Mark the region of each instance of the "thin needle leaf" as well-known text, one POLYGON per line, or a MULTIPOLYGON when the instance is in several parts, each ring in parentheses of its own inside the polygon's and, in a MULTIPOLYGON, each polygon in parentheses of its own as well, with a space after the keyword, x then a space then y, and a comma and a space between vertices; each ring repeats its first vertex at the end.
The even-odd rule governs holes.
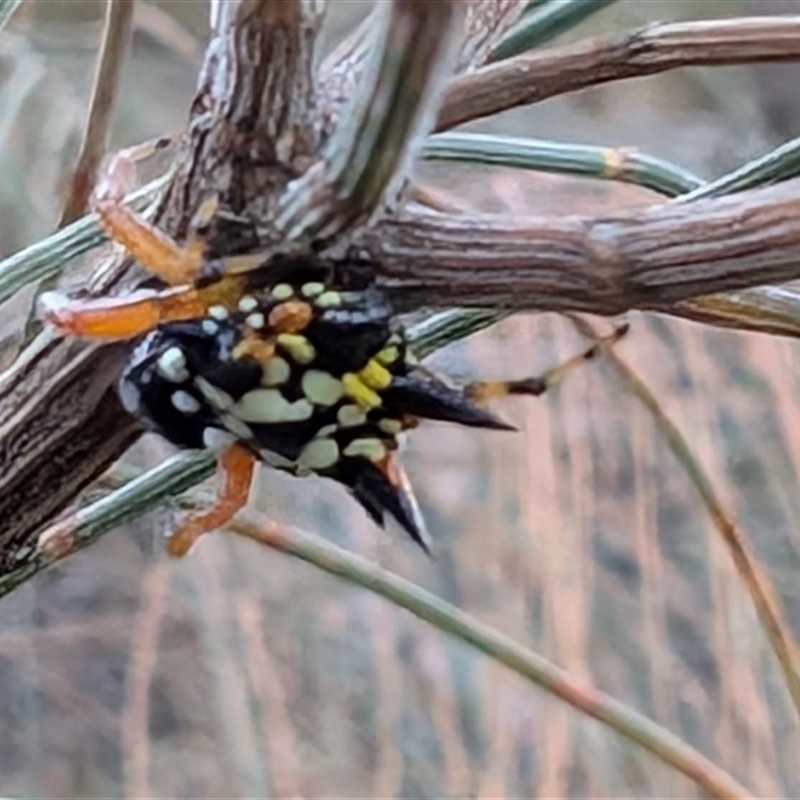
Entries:
POLYGON ((23 0, 0 0, 0 31, 2 31, 21 4, 23 0))
POLYGON ((704 186, 703 180, 682 168, 660 159, 629 149, 619 149, 588 145, 582 145, 506 136, 457 132, 436 134, 428 138, 423 154, 425 159, 487 164, 563 174, 569 174, 630 183, 648 188, 668 196, 674 197, 704 186))
POLYGON ((531 9, 517 26, 498 46, 492 54, 491 61, 498 61, 514 56, 538 46, 575 27, 586 19, 617 0, 550 0, 531 5, 531 9))

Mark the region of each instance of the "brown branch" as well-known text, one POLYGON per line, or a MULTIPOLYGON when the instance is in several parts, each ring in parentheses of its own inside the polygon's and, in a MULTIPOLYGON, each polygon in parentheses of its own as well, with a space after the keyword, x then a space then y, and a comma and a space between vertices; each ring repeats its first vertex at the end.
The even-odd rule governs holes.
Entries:
POLYGON ((58 227, 63 227, 81 216, 85 211, 95 183, 98 169, 107 149, 111 120, 118 88, 121 69, 130 39, 134 7, 134 0, 106 0, 106 17, 102 41, 96 67, 93 90, 88 117, 77 165, 71 180, 69 192, 58 227))
POLYGON ((670 314, 720 327, 729 327, 738 330, 751 330, 762 333, 800 338, 800 293, 796 287, 776 285, 747 289, 736 292, 702 297, 677 303, 671 307, 670 314))
POLYGON ((216 0, 212 5, 212 32, 191 113, 188 139, 162 211, 162 225, 169 231, 182 236, 192 211, 207 194, 218 193, 222 205, 237 213, 248 212, 259 218, 269 218, 276 193, 303 169, 310 155, 317 151, 319 134, 313 71, 314 44, 321 21, 320 0, 216 0))
POLYGON ((374 35, 373 53, 347 114, 343 117, 321 159, 290 186, 280 201, 275 225, 282 240, 307 242, 332 239, 366 221, 376 209, 392 185, 402 184, 414 156, 430 130, 445 82, 452 74, 456 49, 463 34, 463 18, 459 0, 437 0, 436 4, 413 0, 392 0, 379 5, 380 16, 371 30, 374 35))
POLYGON ((685 204, 667 203, 633 214, 609 218, 571 217, 523 219, 425 214, 387 220, 365 232, 358 252, 380 264, 379 281, 393 296, 401 309, 428 306, 478 306, 521 310, 580 311, 609 315, 635 308, 670 312, 673 303, 702 295, 800 278, 800 178, 769 188, 685 204))
MULTIPOLYGON (((355 93, 366 63, 369 51, 368 34, 381 10, 377 7, 348 38, 342 42, 324 61, 321 68, 318 87, 321 103, 321 121, 324 132, 328 135, 333 131, 343 109, 355 93)), ((527 0, 468 0, 464 35, 456 66, 456 72, 467 72, 484 64, 494 46, 519 18, 527 5, 527 0)))
POLYGON ((466 31, 461 47, 457 63, 457 72, 468 72, 486 63, 492 51, 506 33, 519 20, 528 4, 528 0, 472 0, 467 8, 466 31))
POLYGON ((0 518, 3 522, 0 537, 0 575, 23 564, 23 557, 33 555, 33 548, 29 547, 31 533, 50 520, 99 474, 109 467, 141 433, 139 425, 123 411, 111 386, 126 348, 122 345, 86 349, 60 342, 46 330, 35 341, 12 368, 3 375, 0 385, 0 518))
POLYGON ((450 86, 439 114, 436 130, 445 130, 472 120, 607 82, 651 75, 685 66, 718 66, 764 62, 794 61, 800 58, 800 16, 760 17, 651 25, 627 33, 584 41, 574 45, 540 50, 508 59, 455 79, 450 86))

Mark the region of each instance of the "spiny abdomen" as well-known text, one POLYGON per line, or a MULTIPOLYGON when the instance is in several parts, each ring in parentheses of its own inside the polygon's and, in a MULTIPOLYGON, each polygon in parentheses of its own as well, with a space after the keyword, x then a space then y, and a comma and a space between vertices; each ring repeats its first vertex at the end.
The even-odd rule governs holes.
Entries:
POLYGON ((314 282, 296 286, 286 283, 240 297, 235 308, 214 305, 202 319, 166 324, 149 334, 131 356, 120 381, 120 394, 127 409, 178 447, 223 449, 236 441, 250 449, 266 463, 298 475, 315 474, 344 483, 376 522, 383 525, 385 512, 394 517, 416 541, 425 546, 424 525, 406 477, 395 456, 402 433, 428 418, 493 429, 510 427, 470 402, 465 396, 417 367, 401 328, 393 324, 391 307, 376 289, 343 293, 314 282))

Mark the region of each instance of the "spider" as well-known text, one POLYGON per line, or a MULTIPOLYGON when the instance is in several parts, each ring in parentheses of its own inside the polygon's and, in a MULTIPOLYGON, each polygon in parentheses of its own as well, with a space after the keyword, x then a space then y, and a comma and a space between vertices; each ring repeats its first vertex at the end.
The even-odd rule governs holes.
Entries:
POLYGON ((279 271, 259 253, 211 259, 201 232, 220 210, 216 196, 203 201, 191 222, 186 243, 179 244, 125 206, 109 180, 92 200, 102 228, 150 273, 164 288, 140 289, 120 298, 71 299, 52 291, 41 296, 42 315, 64 335, 105 339, 140 338, 119 375, 118 393, 126 410, 178 448, 211 449, 217 456, 221 488, 212 508, 186 518, 166 543, 170 555, 182 557, 202 534, 222 527, 246 504, 257 461, 298 476, 314 474, 342 483, 381 528, 389 514, 427 553, 431 542, 411 486, 397 455, 403 435, 426 418, 497 430, 515 430, 485 408, 490 400, 513 394, 541 395, 569 370, 619 339, 628 327, 620 327, 581 354, 538 377, 517 381, 479 381, 459 389, 419 364, 386 297, 373 285, 354 291, 339 286, 326 269, 309 257, 279 271))

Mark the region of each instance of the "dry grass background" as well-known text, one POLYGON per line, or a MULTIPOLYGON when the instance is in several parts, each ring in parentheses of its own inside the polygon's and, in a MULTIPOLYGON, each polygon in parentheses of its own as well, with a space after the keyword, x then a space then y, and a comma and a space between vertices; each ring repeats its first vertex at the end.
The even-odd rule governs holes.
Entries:
MULTIPOLYGON (((172 513, 159 511, 34 579, 0 603, 0 793, 44 797, 329 797, 334 798, 696 797, 697 787, 612 734, 388 603, 299 563, 229 536, 208 537, 190 558, 174 564, 162 552, 160 535, 172 525, 172 513)), ((697 497, 644 411, 600 360, 577 373, 551 398, 509 401, 497 410, 520 427, 521 434, 480 433, 431 424, 412 437, 406 461, 439 546, 430 562, 397 535, 380 534, 339 490, 327 484, 263 473, 254 503, 272 516, 323 534, 430 589, 659 721, 725 767, 763 798, 800 796, 800 728, 748 601, 697 497)), ((791 628, 800 636, 800 381, 797 343, 638 314, 619 352, 639 371, 680 426, 776 582, 791 628)), ((800 66, 684 71, 603 87, 507 114, 475 128, 587 143, 637 147, 711 178, 795 134, 800 105, 784 89, 800 79, 800 66)), ((0 247, 5 255, 49 232, 59 216, 68 167, 77 149, 99 29, 100 2, 33 2, 0 39, 0 247)), ((207 3, 166 1, 146 6, 124 76, 113 145, 127 145, 182 126, 194 86, 193 40, 159 22, 159 7, 202 42, 207 3)), ((425 165, 425 175, 459 197, 490 210, 600 211, 648 205, 655 198, 645 190, 499 169, 425 165)), ((552 315, 519 316, 436 356, 433 363, 459 374, 521 377, 571 355, 583 346, 568 323, 552 315)), ((660 20, 734 15, 754 10, 751 2, 621 0, 570 37, 660 20)), ((368 7, 366 3, 332 2, 331 41, 368 7)), ((153 464, 167 451, 150 438, 127 457, 130 464, 153 464)), ((5 328, 19 313, 19 304, 0 309, 5 328)), ((800 14, 800 1, 774 5, 800 14)))

